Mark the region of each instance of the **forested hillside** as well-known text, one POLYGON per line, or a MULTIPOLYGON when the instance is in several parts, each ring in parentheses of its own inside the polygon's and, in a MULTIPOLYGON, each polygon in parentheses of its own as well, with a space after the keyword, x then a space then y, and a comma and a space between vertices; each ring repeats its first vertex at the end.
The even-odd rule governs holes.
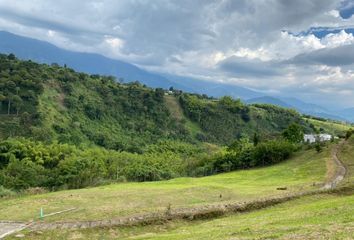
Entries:
POLYGON ((309 123, 304 121, 298 112, 269 105, 246 105, 229 97, 217 99, 202 95, 184 93, 178 90, 170 91, 149 88, 137 82, 124 84, 109 76, 90 75, 76 72, 66 66, 39 64, 29 61, 22 61, 11 55, 0 55, 0 186, 10 189, 25 189, 33 187, 44 187, 50 189, 75 188, 119 181, 150 181, 166 179, 182 176, 200 176, 258 166, 270 165, 287 159, 293 152, 298 141, 291 143, 281 137, 281 133, 290 125, 294 125, 306 131, 312 131, 309 123))
POLYGON ((262 135, 277 134, 287 127, 290 123, 295 122, 305 125, 300 115, 294 111, 266 105, 247 106, 238 100, 225 97, 220 100, 210 99, 206 96, 194 95, 178 92, 173 96, 178 99, 184 111, 185 117, 178 119, 174 117, 164 100, 165 92, 161 89, 151 89, 136 83, 123 84, 118 82, 112 77, 78 73, 69 68, 61 67, 56 64, 48 65, 19 60, 12 55, 0 55, 0 89, 1 115, 0 138, 19 136, 30 137, 40 141, 66 143, 77 145, 95 145, 115 150, 124 150, 132 152, 142 152, 145 146, 152 144, 164 139, 179 140, 192 143, 197 142, 210 142, 220 145, 229 144, 243 135, 252 136, 256 132, 262 135), (197 131, 190 128, 191 124, 197 125, 197 131))

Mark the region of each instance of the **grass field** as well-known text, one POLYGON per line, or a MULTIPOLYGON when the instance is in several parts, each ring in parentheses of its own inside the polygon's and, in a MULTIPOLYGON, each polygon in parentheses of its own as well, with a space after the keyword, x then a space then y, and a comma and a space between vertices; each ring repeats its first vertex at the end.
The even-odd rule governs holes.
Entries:
POLYGON ((313 124, 316 128, 320 129, 322 128, 325 132, 336 136, 337 135, 344 135, 346 131, 353 127, 353 126, 348 124, 330 121, 320 121, 315 119, 305 118, 303 118, 313 124))
POLYGON ((168 240, 186 239, 257 239, 353 239, 354 225, 354 191, 342 195, 338 194, 323 194, 312 196, 302 198, 264 209, 248 213, 243 213, 212 220, 208 220, 192 222, 172 222, 162 225, 105 229, 65 230, 56 230, 46 231, 40 234, 33 232, 29 233, 25 231, 26 239, 126 239, 170 239, 168 240))
POLYGON ((45 213, 50 213, 76 207, 77 211, 46 218, 44 221, 71 220, 91 220, 108 219, 135 214, 160 210, 164 212, 170 204, 172 208, 188 207, 203 204, 233 201, 245 201, 278 194, 282 194, 289 191, 293 191, 317 188, 313 183, 320 183, 324 181, 326 173, 326 162, 330 157, 330 149, 325 148, 323 152, 317 153, 313 150, 298 153, 287 161, 273 166, 249 170, 245 170, 201 178, 179 178, 168 181, 137 183, 124 183, 85 189, 55 192, 39 195, 25 196, 12 199, 6 199, 0 200, 1 209, 0 214, 0 220, 30 220, 38 217, 40 208, 43 207, 45 213), (288 187, 288 191, 278 191, 276 187, 288 187))

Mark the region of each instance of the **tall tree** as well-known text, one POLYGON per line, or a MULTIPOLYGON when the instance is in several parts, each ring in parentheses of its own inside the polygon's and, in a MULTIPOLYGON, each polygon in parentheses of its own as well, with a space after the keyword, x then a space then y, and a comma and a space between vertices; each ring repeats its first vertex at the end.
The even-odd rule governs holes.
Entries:
POLYGON ((282 134, 284 138, 290 142, 295 143, 299 143, 303 141, 304 136, 303 127, 296 123, 291 123, 286 130, 284 130, 282 134))

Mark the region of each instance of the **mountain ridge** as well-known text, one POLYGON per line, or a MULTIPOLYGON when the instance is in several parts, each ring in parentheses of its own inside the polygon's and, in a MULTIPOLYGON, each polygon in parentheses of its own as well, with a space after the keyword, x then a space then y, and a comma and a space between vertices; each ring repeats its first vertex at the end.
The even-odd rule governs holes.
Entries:
POLYGON ((75 70, 85 72, 90 74, 111 75, 126 82, 138 81, 150 87, 167 89, 171 87, 192 93, 205 94, 214 97, 221 97, 227 95, 236 99, 239 98, 245 101, 274 104, 278 106, 293 108, 303 113, 342 121, 350 121, 354 122, 354 110, 349 108, 337 111, 330 111, 323 107, 315 104, 306 103, 298 99, 273 96, 266 96, 262 93, 243 87, 234 85, 203 80, 195 78, 168 74, 155 73, 142 69, 135 65, 119 60, 111 59, 99 54, 93 53, 76 52, 63 49, 45 41, 35 39, 17 35, 6 31, 0 31, 0 51, 7 54, 13 53, 21 59, 37 61, 41 63, 51 64, 56 63, 62 66, 66 65, 75 70), (273 99, 265 99, 270 97, 273 99))

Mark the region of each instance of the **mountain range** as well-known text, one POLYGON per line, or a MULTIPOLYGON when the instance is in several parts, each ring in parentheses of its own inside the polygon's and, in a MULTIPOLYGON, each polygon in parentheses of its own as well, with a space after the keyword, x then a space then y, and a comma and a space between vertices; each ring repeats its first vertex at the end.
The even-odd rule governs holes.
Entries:
POLYGON ((0 53, 12 53, 21 59, 31 60, 46 64, 56 63, 62 66, 66 65, 75 70, 92 74, 111 75, 124 80, 125 82, 138 81, 151 87, 167 88, 172 87, 185 91, 194 93, 205 94, 215 97, 219 97, 227 95, 236 98, 240 98, 248 103, 265 103, 272 104, 288 108, 293 108, 302 113, 343 121, 349 121, 354 122, 354 108, 343 109, 335 112, 314 104, 304 102, 295 98, 286 98, 270 96, 265 96, 260 92, 231 84, 226 84, 218 82, 207 81, 194 78, 174 75, 150 72, 132 64, 120 60, 108 58, 99 54, 91 53, 76 52, 63 49, 47 42, 17 35, 4 31, 0 31, 0 53))

